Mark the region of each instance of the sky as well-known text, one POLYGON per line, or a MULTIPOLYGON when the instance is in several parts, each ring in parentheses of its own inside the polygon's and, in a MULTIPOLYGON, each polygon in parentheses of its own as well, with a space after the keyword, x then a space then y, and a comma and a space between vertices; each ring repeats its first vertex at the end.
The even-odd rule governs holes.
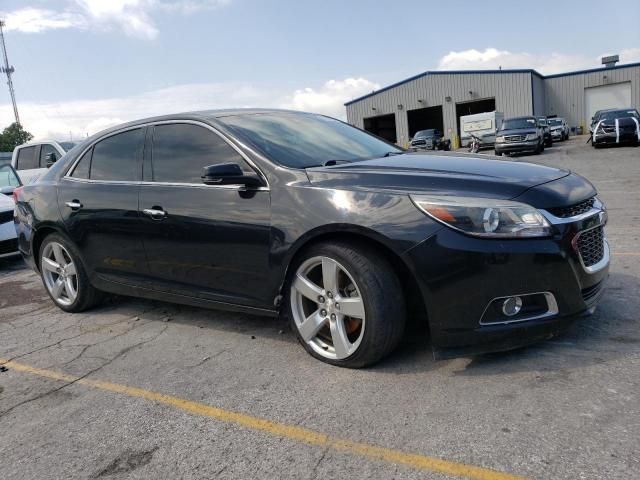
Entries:
MULTIPOLYGON (((464 1, 430 2, 423 0, 323 0, 319 2, 293 0, 0 0, 0 18, 7 22, 4 30, 10 64, 15 67, 13 79, 22 125, 38 138, 77 139, 118 123, 154 115, 225 107, 276 107, 318 112, 345 119, 344 102, 426 70, 533 68, 544 74, 599 67, 601 55, 619 53, 622 63, 640 62, 640 0, 570 2, 541 0, 530 3, 486 0, 480 3, 464 1)), ((9 93, 3 80, 0 85, 0 129, 14 121, 9 93)))

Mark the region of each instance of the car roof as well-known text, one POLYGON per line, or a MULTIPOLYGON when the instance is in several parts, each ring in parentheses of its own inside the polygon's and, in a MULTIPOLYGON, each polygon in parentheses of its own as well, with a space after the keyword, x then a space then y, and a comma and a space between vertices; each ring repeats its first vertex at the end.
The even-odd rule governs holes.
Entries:
POLYGON ((312 113, 285 109, 249 108, 236 108, 232 109, 216 109, 176 113, 139 119, 113 126, 98 132, 84 140, 93 140, 97 138, 119 130, 149 123, 177 120, 185 120, 208 121, 219 119, 227 116, 248 115, 253 115, 269 113, 284 113, 304 115, 318 115, 312 113))

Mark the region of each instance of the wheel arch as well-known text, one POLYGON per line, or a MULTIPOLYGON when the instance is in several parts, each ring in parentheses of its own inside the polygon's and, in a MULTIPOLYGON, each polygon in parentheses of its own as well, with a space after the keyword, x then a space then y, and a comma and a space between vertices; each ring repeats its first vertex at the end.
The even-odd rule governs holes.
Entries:
POLYGON ((355 244, 364 245, 377 251, 385 258, 393 269, 401 283, 406 303, 408 316, 407 320, 408 324, 414 323, 418 326, 428 328, 429 327, 427 302, 420 288, 415 274, 400 251, 393 247, 387 238, 379 233, 367 228, 350 225, 343 225, 338 228, 334 225, 319 228, 308 233, 302 237, 292 246, 286 261, 286 265, 280 285, 278 299, 282 299, 293 271, 292 266, 296 265, 305 251, 313 245, 325 242, 340 241, 355 244))
POLYGON ((45 238, 53 233, 57 233, 66 236, 65 231, 58 226, 54 224, 47 223, 41 226, 34 232, 31 243, 31 253, 33 257, 34 263, 38 271, 40 271, 40 255, 39 255, 41 246, 45 238))

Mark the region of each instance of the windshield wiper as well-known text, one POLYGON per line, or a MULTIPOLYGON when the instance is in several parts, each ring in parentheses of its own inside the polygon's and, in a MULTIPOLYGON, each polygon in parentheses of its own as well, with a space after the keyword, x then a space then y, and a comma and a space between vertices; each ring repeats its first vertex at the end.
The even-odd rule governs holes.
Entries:
POLYGON ((382 156, 384 157, 388 157, 397 155, 401 155, 405 152, 401 151, 389 151, 382 156))

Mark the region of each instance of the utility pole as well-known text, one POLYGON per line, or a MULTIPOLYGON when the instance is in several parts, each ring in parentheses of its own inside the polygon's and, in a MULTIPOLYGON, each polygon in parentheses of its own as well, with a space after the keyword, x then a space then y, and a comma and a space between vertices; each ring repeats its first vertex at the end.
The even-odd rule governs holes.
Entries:
POLYGON ((1 72, 6 74, 7 78, 7 82, 9 89, 12 101, 16 124, 20 125, 20 121, 17 106, 14 89, 11 76, 15 70, 13 66, 9 66, 9 64, 3 31, 3 27, 5 26, 5 22, 0 19, 0 41, 2 49, 4 64, 0 69, 1 72))

